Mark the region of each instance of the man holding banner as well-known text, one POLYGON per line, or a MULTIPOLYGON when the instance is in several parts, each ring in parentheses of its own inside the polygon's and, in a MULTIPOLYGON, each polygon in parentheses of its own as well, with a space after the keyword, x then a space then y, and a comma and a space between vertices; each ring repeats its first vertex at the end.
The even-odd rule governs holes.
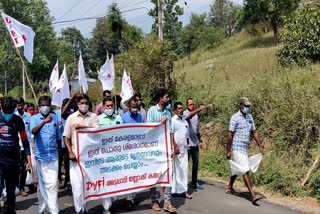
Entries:
MULTIPOLYGON (((169 103, 169 98, 168 91, 165 89, 159 89, 157 93, 156 94, 156 99, 158 103, 157 105, 153 106, 148 110, 147 121, 148 122, 156 122, 165 123, 169 124, 170 134, 172 153, 171 151, 172 159, 173 159, 175 155, 175 154, 179 154, 179 149, 174 140, 172 128, 171 116, 171 112, 166 109, 170 102, 169 103)), ((177 210, 176 209, 171 203, 171 187, 166 187, 165 190, 165 199, 164 210, 169 211, 167 212, 173 213, 177 210)), ((158 200, 160 196, 161 195, 157 194, 156 187, 154 187, 150 189, 150 193, 152 202, 152 210, 156 211, 160 211, 161 209, 158 200)))
POLYGON ((74 200, 74 204, 76 213, 78 214, 82 213, 86 213, 86 204, 84 203, 84 199, 82 194, 83 184, 80 179, 81 173, 78 165, 76 161, 75 150, 75 143, 76 139, 74 134, 77 129, 92 128, 99 126, 98 119, 97 115, 88 111, 89 107, 89 97, 84 94, 78 96, 78 111, 70 115, 67 120, 65 126, 64 132, 63 134, 64 138, 64 142, 67 148, 69 153, 70 163, 70 179, 74 200))
MULTIPOLYGON (((134 96, 129 99, 129 108, 127 112, 121 115, 124 124, 125 123, 143 123, 143 116, 139 113, 138 112, 138 101, 135 96, 134 96)), ((131 209, 133 208, 134 203, 133 199, 134 201, 135 194, 133 193, 129 193, 131 194, 127 194, 126 199, 126 209, 130 210, 131 209)))

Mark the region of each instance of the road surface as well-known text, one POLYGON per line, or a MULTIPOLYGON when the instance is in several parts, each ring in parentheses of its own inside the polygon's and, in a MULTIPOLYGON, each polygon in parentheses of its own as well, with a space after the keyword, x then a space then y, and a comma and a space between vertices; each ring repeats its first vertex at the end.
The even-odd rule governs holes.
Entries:
MULTIPOLYGON (((186 214, 196 213, 207 214, 229 214, 233 213, 242 214, 240 213, 249 214, 287 214, 300 213, 300 212, 279 206, 271 204, 263 200, 259 201, 257 206, 252 205, 248 198, 248 193, 244 192, 241 193, 237 196, 225 194, 225 185, 217 183, 217 184, 202 183, 205 189, 200 191, 191 191, 193 199, 187 199, 180 197, 173 197, 172 204, 177 207, 177 213, 186 214)), ((165 213, 163 210, 159 212, 155 212, 150 209, 150 200, 148 191, 137 193, 136 197, 138 204, 130 211, 125 210, 124 207, 125 201, 123 197, 119 197, 117 201, 113 205, 113 213, 127 213, 138 214, 136 213, 146 214, 165 213)), ((25 197, 17 196, 16 210, 18 214, 29 214, 33 213, 36 214, 38 210, 38 201, 35 193, 25 197)), ((70 214, 74 213, 73 200, 71 190, 59 190, 59 199, 58 199, 60 214, 70 214)), ((88 214, 101 214, 103 209, 100 200, 87 202, 88 214)), ((157 188, 161 193, 160 203, 163 208, 163 195, 162 188, 157 188)))

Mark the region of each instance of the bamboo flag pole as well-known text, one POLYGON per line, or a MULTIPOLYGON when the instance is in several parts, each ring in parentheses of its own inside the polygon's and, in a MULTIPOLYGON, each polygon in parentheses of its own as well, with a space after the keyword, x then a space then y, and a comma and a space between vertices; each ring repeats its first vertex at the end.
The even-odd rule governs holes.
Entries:
POLYGON ((25 78, 24 76, 26 76, 26 78, 31 89, 36 103, 37 103, 37 98, 32 85, 28 76, 25 64, 24 65, 24 61, 22 57, 18 48, 17 47, 15 48, 17 53, 18 54, 22 64, 23 72, 22 70, 23 74, 23 98, 25 99, 25 78))

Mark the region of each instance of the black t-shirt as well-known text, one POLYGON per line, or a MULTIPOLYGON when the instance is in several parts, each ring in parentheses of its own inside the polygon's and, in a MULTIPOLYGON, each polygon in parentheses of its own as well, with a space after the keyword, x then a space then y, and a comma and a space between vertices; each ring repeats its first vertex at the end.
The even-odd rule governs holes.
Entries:
POLYGON ((22 118, 14 114, 13 115, 11 119, 7 122, 4 118, 2 114, 0 112, 0 164, 10 165, 13 164, 18 164, 20 159, 19 150, 19 132, 25 130, 24 122, 23 122, 22 118))

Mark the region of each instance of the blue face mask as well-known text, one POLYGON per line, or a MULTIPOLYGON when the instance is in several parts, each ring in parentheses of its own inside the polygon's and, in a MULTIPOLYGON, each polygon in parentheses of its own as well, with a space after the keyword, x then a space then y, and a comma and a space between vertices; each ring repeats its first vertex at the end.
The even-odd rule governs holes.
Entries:
POLYGON ((170 111, 171 107, 171 106, 170 102, 165 108, 166 110, 170 111))
POLYGON ((245 108, 241 111, 245 114, 247 114, 249 111, 249 107, 243 107, 245 108))
POLYGON ((13 114, 3 114, 4 119, 8 122, 11 118, 12 118, 13 114))

